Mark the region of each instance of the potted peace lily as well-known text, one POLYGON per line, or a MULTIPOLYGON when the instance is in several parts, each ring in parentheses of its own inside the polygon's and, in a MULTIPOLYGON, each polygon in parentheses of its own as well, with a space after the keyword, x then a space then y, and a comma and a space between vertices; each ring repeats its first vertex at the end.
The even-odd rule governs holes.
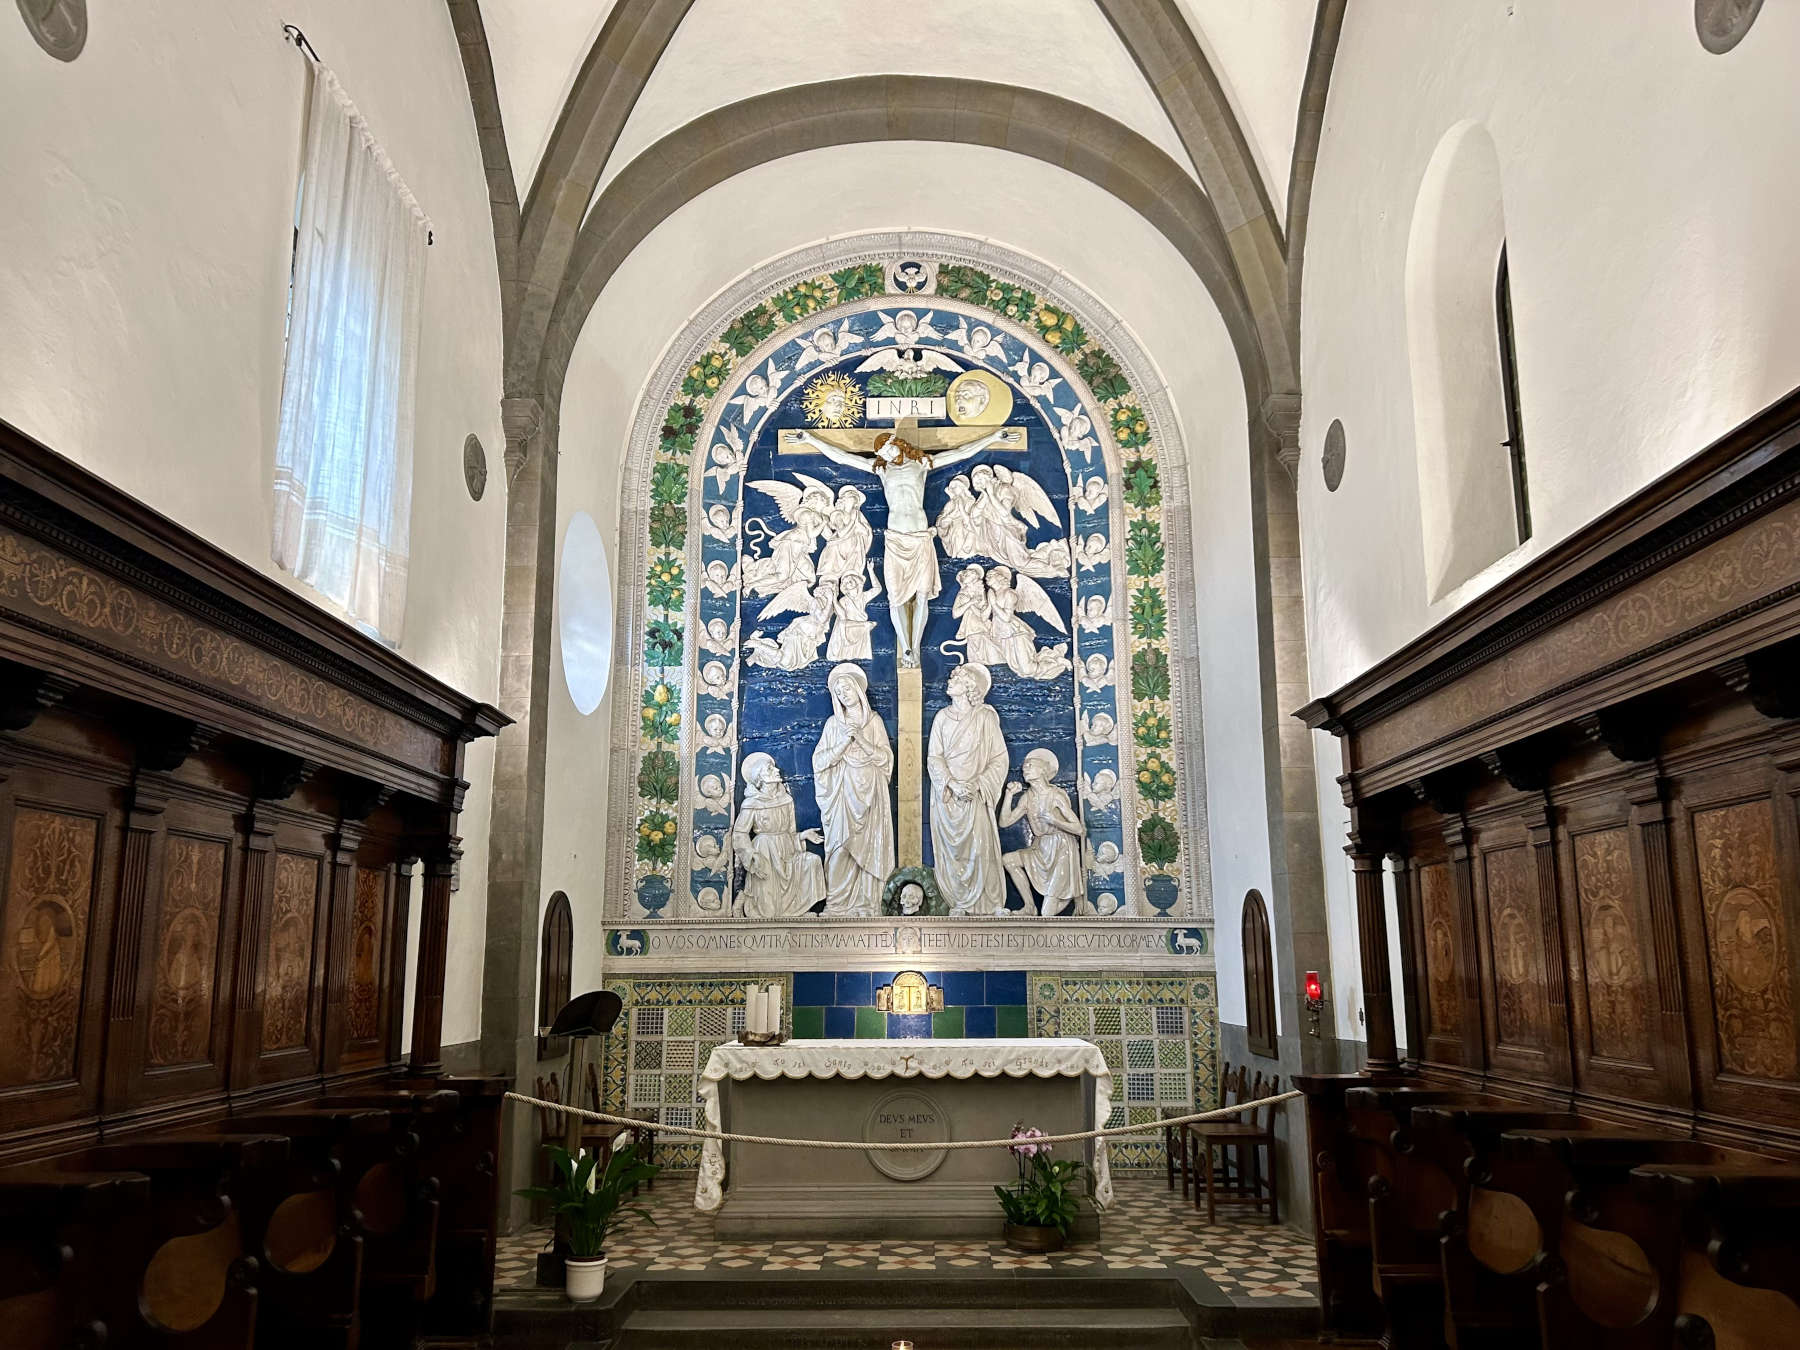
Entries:
POLYGON ((606 1270, 605 1240, 610 1229, 622 1214, 636 1214, 654 1224, 646 1208, 622 1203, 626 1196, 661 1170, 656 1165, 638 1160, 635 1143, 613 1150, 604 1168, 598 1168, 599 1156, 586 1150, 573 1157, 563 1145, 546 1145, 554 1177, 550 1185, 525 1188, 515 1192, 523 1198, 548 1201, 560 1232, 567 1245, 565 1292, 571 1302, 590 1302, 602 1294, 606 1270))
POLYGON ((1046 1137, 1043 1130, 1016 1124, 1010 1136, 1016 1142, 1009 1146, 1018 1166, 1019 1178, 1015 1188, 994 1187, 1006 1218, 1004 1233, 1006 1244, 1022 1251, 1041 1252, 1061 1250, 1079 1212, 1079 1177, 1083 1164, 1077 1161, 1053 1161, 1049 1156, 1052 1146, 1041 1141, 1046 1137))

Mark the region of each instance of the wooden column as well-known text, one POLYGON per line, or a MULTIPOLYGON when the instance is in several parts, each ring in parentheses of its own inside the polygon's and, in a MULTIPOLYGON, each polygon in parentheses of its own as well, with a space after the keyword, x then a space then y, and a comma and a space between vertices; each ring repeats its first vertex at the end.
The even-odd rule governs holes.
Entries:
POLYGON ((1487 1037, 1485 1032, 1478 957, 1479 945, 1475 925, 1475 889, 1473 834, 1459 812, 1445 817, 1443 831, 1449 857, 1450 872, 1458 929, 1458 985, 1462 1009, 1462 1049, 1464 1066, 1477 1071, 1485 1069, 1487 1037))
POLYGON ((355 899, 355 860, 362 836, 357 823, 346 821, 327 838, 328 898, 329 908, 323 1058, 324 1073, 331 1074, 340 1067, 347 1034, 349 959, 353 939, 353 914, 355 899))
POLYGON ((1654 770, 1628 788, 1631 825, 1638 831, 1643 865, 1643 881, 1651 923, 1653 949, 1656 962, 1658 1053, 1665 1069, 1667 1098, 1672 1105, 1693 1105, 1692 1069, 1694 1050, 1685 1011, 1686 1004, 1670 846, 1666 780, 1654 770))
POLYGON ((107 1110, 118 1110, 127 1103, 143 1037, 141 1025, 146 1011, 140 987, 140 972, 146 964, 143 951, 145 915, 160 872, 167 788, 140 770, 129 792, 118 907, 114 935, 108 1017, 104 1104, 107 1110))
POLYGON ((1395 880, 1397 914, 1402 964, 1401 978, 1405 996, 1404 1024, 1408 1040, 1408 1060, 1416 1061, 1422 1057, 1425 1035, 1423 1014, 1425 993, 1423 981, 1424 963, 1416 914, 1417 890, 1414 861, 1404 852, 1396 850, 1388 854, 1395 880))
POLYGON ((1528 839, 1535 865, 1536 889, 1542 933, 1544 971, 1551 1043, 1547 1048, 1559 1083, 1566 1085, 1572 1082, 1574 1027, 1570 1012, 1555 846, 1554 814, 1546 796, 1540 796, 1524 815, 1528 839))
POLYGON ((1385 910, 1384 854, 1354 835, 1346 850, 1352 861, 1358 921, 1360 961, 1369 1070, 1376 1071, 1398 1069, 1398 1061, 1385 910))
POLYGON ((242 918, 234 980, 234 1018, 231 1080, 234 1087, 249 1086, 254 1080, 255 1064, 261 1048, 262 964, 267 943, 274 829, 274 821, 253 802, 243 817, 244 876, 242 918))
POLYGON ((447 955, 447 933, 453 872, 461 853, 459 839, 451 835, 441 846, 430 850, 425 855, 424 876, 410 1066, 415 1073, 436 1073, 442 1069, 441 1047, 444 985, 447 955))

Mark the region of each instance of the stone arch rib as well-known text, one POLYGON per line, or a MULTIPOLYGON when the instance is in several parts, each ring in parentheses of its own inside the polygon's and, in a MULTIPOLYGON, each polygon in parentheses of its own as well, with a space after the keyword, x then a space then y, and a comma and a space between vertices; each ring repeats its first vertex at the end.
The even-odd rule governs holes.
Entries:
POLYGON ((541 386, 551 406, 558 402, 569 358, 586 317, 614 272, 658 224, 708 188, 757 165, 815 148, 887 140, 959 142, 1007 150, 1065 168, 1112 193, 1154 225, 1193 268, 1218 305, 1236 350, 1250 408, 1258 408, 1270 385, 1263 340, 1213 202, 1175 161, 1133 130, 1089 108, 1054 95, 1000 84, 946 77, 868 76, 795 86, 714 109, 656 143, 621 170, 594 204, 581 231, 542 351, 541 386))

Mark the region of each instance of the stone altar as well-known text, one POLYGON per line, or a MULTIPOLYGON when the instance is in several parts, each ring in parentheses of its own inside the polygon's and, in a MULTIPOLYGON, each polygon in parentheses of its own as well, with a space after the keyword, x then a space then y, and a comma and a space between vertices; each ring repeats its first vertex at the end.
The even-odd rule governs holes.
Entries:
MULTIPOLYGON (((806 1040, 768 1048, 729 1043, 713 1049, 698 1090, 709 1129, 790 1138, 941 1141, 1006 1137, 1020 1121, 1055 1134, 1086 1130, 1106 1121, 1111 1111, 1112 1078, 1097 1047, 1080 1039, 1016 1040, 806 1040)), ((928 1152, 809 1150, 707 1141, 703 1151, 695 1205, 717 1215, 717 1233, 722 1239, 801 1238, 855 1239, 988 1237, 998 1233, 1003 1218, 992 1188, 1016 1181, 1016 1161, 1005 1149, 928 1152)), ((1094 1208, 1085 1208, 1076 1236, 1097 1236, 1097 1212, 1111 1203, 1112 1187, 1104 1139, 1061 1147, 1056 1156, 1081 1156, 1088 1163, 1094 1208)))

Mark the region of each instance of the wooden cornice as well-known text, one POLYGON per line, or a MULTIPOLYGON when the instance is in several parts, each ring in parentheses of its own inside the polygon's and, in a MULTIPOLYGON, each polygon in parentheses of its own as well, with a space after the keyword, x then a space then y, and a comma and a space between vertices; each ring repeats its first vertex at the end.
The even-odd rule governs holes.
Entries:
POLYGON ((11 426, 0 420, 0 658, 64 678, 433 800, 448 802, 456 793, 460 745, 510 724, 505 714, 426 673, 387 647, 11 426), (155 607, 179 618, 179 634, 192 648, 185 660, 176 658, 130 626, 155 607), (348 713, 335 725, 317 709, 359 708, 362 724, 378 723, 394 732, 385 745, 361 734, 348 713), (257 679, 229 681, 219 671, 252 658, 270 663, 257 679))
POLYGON ((1795 390, 1540 556, 1369 670, 1294 713, 1310 727, 1348 738, 1346 764, 1361 791, 1380 791, 1577 718, 1617 700, 1617 685, 1630 683, 1632 694, 1704 671, 1800 632, 1800 607, 1781 589, 1678 633, 1645 642, 1642 648, 1573 672, 1570 678, 1453 725, 1418 728, 1403 736, 1384 726, 1378 749, 1358 746, 1362 733, 1507 657, 1514 649, 1554 632, 1595 607, 1783 507, 1800 502, 1800 390, 1795 390))

